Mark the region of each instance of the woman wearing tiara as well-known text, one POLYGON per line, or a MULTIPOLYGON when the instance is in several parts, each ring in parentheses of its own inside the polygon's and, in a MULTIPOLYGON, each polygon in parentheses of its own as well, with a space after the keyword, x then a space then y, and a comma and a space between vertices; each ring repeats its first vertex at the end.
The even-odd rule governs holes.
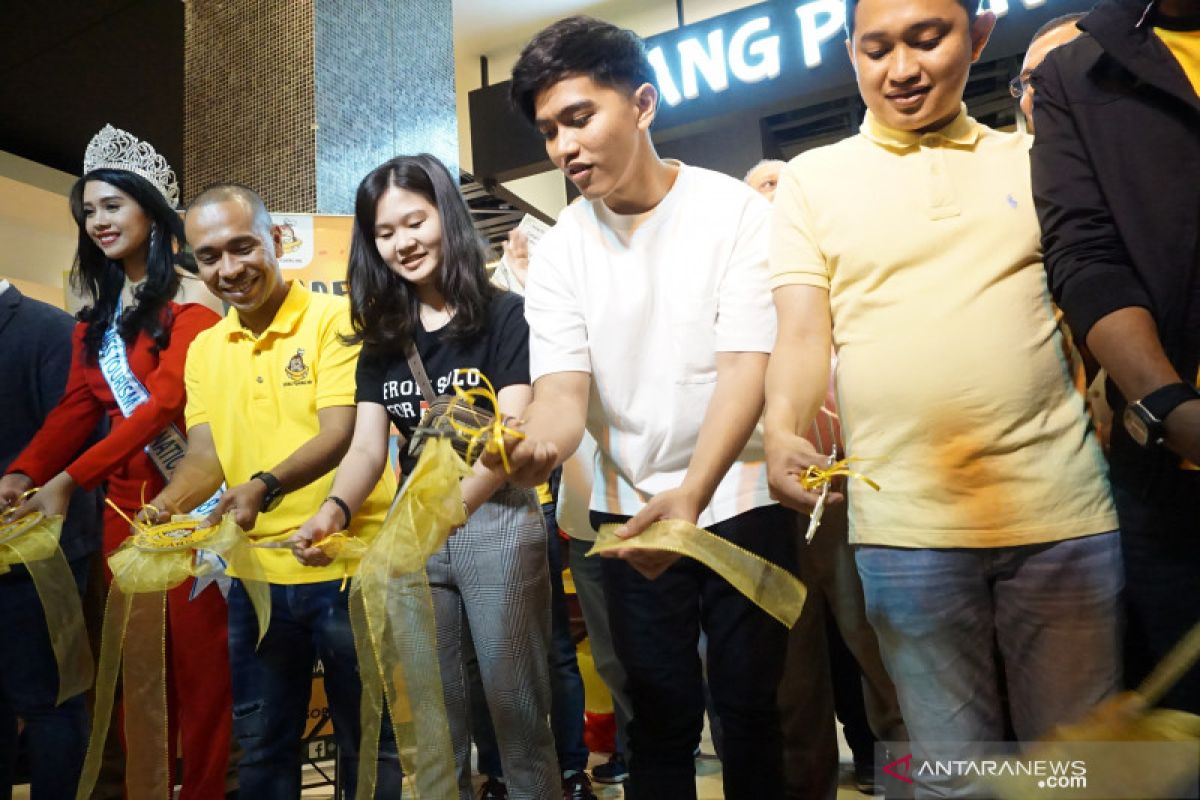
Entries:
MULTIPOLYGON (((219 320, 204 304, 181 302, 181 278, 175 264, 184 242, 183 225, 174 208, 179 193, 174 174, 162 156, 130 134, 108 125, 88 143, 83 174, 70 191, 70 209, 79 229, 77 252, 70 283, 90 303, 78 313, 68 384, 61 401, 0 482, 0 507, 14 507, 17 514, 37 510, 49 515, 64 513, 73 490, 106 484, 108 498, 132 519, 144 498, 157 495, 173 462, 164 455, 187 445, 182 436, 185 395, 183 375, 186 352, 196 335, 219 320), (111 424, 108 435, 71 461, 104 414, 111 424), (39 492, 22 501, 25 491, 40 486, 39 492)), ((168 593, 167 636, 169 742, 183 741, 183 800, 224 797, 232 715, 224 600, 216 586, 209 586, 190 600, 191 580, 168 593)), ((130 524, 110 507, 104 515, 103 550, 110 554, 130 534, 130 524)))

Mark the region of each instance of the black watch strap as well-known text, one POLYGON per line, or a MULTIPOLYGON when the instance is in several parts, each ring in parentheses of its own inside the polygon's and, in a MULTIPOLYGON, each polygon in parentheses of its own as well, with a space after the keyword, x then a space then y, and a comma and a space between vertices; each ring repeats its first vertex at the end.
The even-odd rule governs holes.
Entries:
POLYGON ((267 486, 267 492, 263 498, 261 510, 263 512, 271 511, 277 505, 278 501, 283 495, 283 488, 281 483, 271 472, 261 471, 251 476, 251 480, 257 479, 262 481, 267 486))
POLYGON ((344 516, 344 523, 343 528, 348 529, 350 524, 351 516, 350 510, 348 504, 341 498, 335 495, 331 495, 326 498, 326 501, 334 503, 342 512, 344 516))
POLYGON ((1161 423, 1178 406, 1183 403, 1200 398, 1200 391, 1196 387, 1184 382, 1179 382, 1161 387, 1151 392, 1137 402, 1157 420, 1161 423))

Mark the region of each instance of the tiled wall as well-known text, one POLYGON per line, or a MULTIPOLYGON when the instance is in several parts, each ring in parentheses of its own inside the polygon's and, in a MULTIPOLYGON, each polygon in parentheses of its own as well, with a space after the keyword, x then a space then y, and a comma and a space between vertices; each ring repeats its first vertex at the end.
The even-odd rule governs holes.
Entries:
POLYGON ((351 213, 356 185, 369 170, 395 155, 431 151, 456 171, 458 155, 451 0, 186 0, 184 202, 213 182, 238 181, 259 191, 273 211, 351 213))
POLYGON ((316 0, 316 210, 323 213, 352 213, 355 188, 369 170, 396 155, 429 152, 439 157, 455 172, 458 154, 451 0, 316 0))
MULTIPOLYGON (((187 0, 185 16, 185 183, 182 200, 188 201, 210 183, 235 180, 258 191, 273 211, 313 212, 317 210, 316 164, 313 0, 187 0)), ((333 5, 337 0, 320 0, 333 5)))

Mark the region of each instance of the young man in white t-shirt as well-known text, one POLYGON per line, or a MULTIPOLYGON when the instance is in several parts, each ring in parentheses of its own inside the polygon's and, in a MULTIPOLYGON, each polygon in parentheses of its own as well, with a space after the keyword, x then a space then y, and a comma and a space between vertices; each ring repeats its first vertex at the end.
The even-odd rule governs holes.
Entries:
MULTIPOLYGON (((621 523, 620 535, 632 538, 658 519, 685 519, 791 570, 794 516, 769 499, 759 427, 766 362, 776 334, 767 275, 768 203, 734 178, 658 158, 649 136, 658 98, 642 41, 633 33, 590 18, 573 16, 546 28, 527 45, 513 71, 513 102, 544 136, 548 154, 581 191, 584 201, 568 208, 534 251, 526 295, 535 395, 521 426, 528 438, 510 447, 514 481, 534 486, 576 449, 586 426, 599 444, 591 509, 593 524, 621 523)), ((697 643, 701 628, 708 634, 708 680, 724 730, 725 797, 764 800, 782 797, 779 732, 775 701, 787 631, 705 566, 671 554, 628 553, 603 565, 615 649, 627 672, 633 717, 628 734, 631 761, 627 798, 695 798, 693 753, 700 741, 704 708, 697 643)))

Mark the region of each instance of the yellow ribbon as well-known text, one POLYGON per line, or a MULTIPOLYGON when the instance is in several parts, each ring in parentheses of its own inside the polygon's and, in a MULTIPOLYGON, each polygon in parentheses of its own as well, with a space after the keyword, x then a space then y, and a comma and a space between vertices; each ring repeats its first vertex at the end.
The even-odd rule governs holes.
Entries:
POLYGON ((673 519, 655 522, 639 535, 626 539, 619 538, 614 531, 620 526, 611 524, 601 526, 596 542, 587 555, 591 556, 620 549, 667 551, 694 558, 715 571, 749 599, 789 629, 799 617, 806 597, 806 587, 795 576, 769 561, 705 530, 682 520, 673 519))
POLYGON ((819 488, 840 476, 861 480, 876 491, 880 491, 880 487, 875 481, 863 474, 849 469, 849 463, 860 460, 852 457, 840 460, 826 467, 811 465, 798 477, 803 490, 812 491, 819 488))
POLYGON ((191 578, 209 574, 214 567, 196 558, 197 548, 215 552, 237 573, 252 602, 259 625, 259 642, 265 634, 270 617, 270 588, 245 534, 228 513, 217 526, 202 528, 195 519, 177 518, 165 524, 147 526, 130 519, 110 500, 105 501, 129 522, 134 532, 107 560, 113 575, 104 618, 91 735, 76 798, 82 800, 89 798, 98 776, 104 741, 108 730, 118 673, 123 673, 125 698, 126 788, 130 798, 164 798, 170 796, 168 754, 166 659, 166 592, 191 578))
POLYGON ((523 433, 504 425, 501 414, 497 395, 489 379, 483 373, 478 373, 483 382, 483 386, 465 390, 455 385, 455 394, 446 413, 446 418, 451 427, 468 442, 465 461, 472 465, 478 455, 476 449, 482 444, 484 452, 499 453, 506 474, 511 472, 504 441, 506 435, 516 439, 524 439, 523 433), (491 423, 481 426, 473 426, 462 422, 455 417, 454 412, 458 404, 474 409, 478 399, 489 401, 494 411, 491 423))
POLYGON ((349 593, 350 614, 363 688, 357 799, 367 800, 376 796, 378 743, 386 701, 403 770, 408 777, 405 793, 417 799, 440 800, 457 796, 456 768, 445 709, 437 650, 436 623, 424 564, 445 542, 452 530, 466 523, 459 483, 471 470, 455 452, 448 437, 432 437, 424 446, 412 473, 374 539, 366 545, 349 593))
POLYGON ((94 676, 93 658, 83 621, 82 607, 74 576, 59 546, 63 517, 57 516, 47 517, 36 511, 0 525, 0 575, 9 572, 12 565, 23 564, 29 574, 42 606, 58 671, 58 690, 56 704, 85 691, 91 686, 94 676))

